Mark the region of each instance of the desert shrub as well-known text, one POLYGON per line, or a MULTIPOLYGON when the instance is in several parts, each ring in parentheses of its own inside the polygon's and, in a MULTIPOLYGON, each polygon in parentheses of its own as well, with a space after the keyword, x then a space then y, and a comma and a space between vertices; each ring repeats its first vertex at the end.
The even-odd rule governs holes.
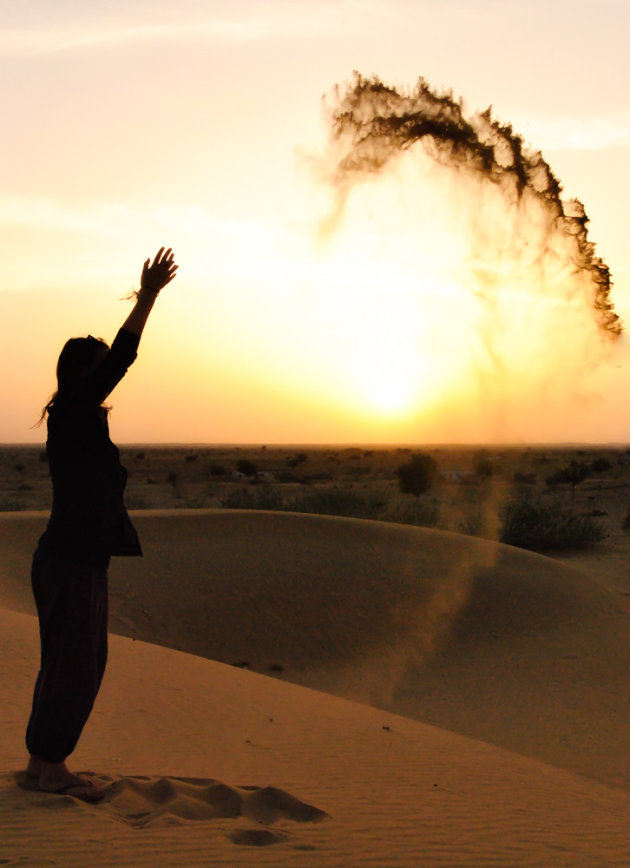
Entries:
POLYGON ((212 476, 223 476, 227 475, 228 471, 223 465, 217 464, 211 464, 209 469, 212 476))
POLYGON ((365 494, 346 488, 339 489, 311 490, 295 499, 287 505, 287 509, 299 512, 373 519, 378 518, 384 506, 383 498, 376 494, 365 494))
POLYGON ((590 466, 590 470, 596 474, 600 475, 612 469, 612 465, 610 461, 604 457, 598 457, 591 462, 590 466))
POLYGON ((291 457, 286 457, 286 463, 290 468, 295 468, 306 462, 308 460, 308 456, 305 452, 301 452, 291 457))
POLYGON ((492 477, 494 472, 494 468, 492 460, 485 450, 476 455, 474 463, 474 471, 480 478, 485 479, 492 477))
POLYGON ((7 512, 16 511, 22 511, 27 509, 27 508, 23 500, 9 496, 0 497, 0 512, 9 511, 7 512))
POLYGON ((439 516, 439 512, 436 504, 432 503, 405 501, 407 502, 397 502, 388 508, 383 517, 384 520, 396 523, 425 527, 437 527, 439 516))
POLYGON ((580 485, 589 475, 590 469, 588 465, 575 461, 571 461, 568 465, 555 471, 554 473, 547 477, 545 481, 548 487, 553 488, 560 484, 570 484, 572 497, 573 498, 576 486, 580 485))
POLYGON ((254 476, 257 472, 258 468, 254 463, 247 459, 238 459, 236 463, 236 468, 238 472, 242 473, 247 476, 254 476))
POLYGON ((207 497, 205 493, 198 493, 196 494, 192 494, 187 496, 182 504, 182 506, 186 508, 196 509, 205 508, 207 501, 207 497))
POLYGON ((149 508, 147 500, 136 492, 127 492, 125 495, 125 503, 127 508, 133 510, 141 510, 149 508))
POLYGON ((534 485, 536 482, 536 474, 519 471, 515 471, 513 478, 513 482, 518 485, 534 485))
POLYGON ((480 512, 469 514, 458 520, 454 526, 444 528, 465 535, 486 538, 494 538, 486 516, 480 512))
POLYGON ((221 507, 229 509, 277 510, 283 509, 283 500, 281 494, 274 489, 265 485, 252 488, 241 488, 233 490, 221 500, 221 507))
POLYGON ((436 463, 432 457, 423 453, 416 453, 408 462, 398 467, 396 473, 398 478, 400 491, 403 493, 409 493, 415 495, 417 499, 419 495, 430 489, 437 475, 437 467, 436 463))
POLYGON ((539 499, 518 495, 508 501, 503 507, 500 537, 501 542, 536 551, 544 551, 570 549, 581 549, 602 540, 605 534, 602 526, 591 518, 577 515, 559 501, 544 502, 539 499))

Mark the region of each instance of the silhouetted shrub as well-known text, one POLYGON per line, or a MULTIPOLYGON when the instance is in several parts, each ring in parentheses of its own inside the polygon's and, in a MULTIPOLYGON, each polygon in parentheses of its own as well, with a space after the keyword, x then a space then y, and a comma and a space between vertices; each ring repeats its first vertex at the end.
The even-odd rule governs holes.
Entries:
POLYGON ((492 459, 489 456, 484 450, 475 456, 474 467, 474 471, 480 478, 485 479, 492 477, 494 470, 492 459))
POLYGON ((283 509, 283 500, 281 495, 274 489, 264 485, 259 487, 235 489, 225 496, 221 501, 222 508, 235 509, 272 510, 278 510, 283 509))
POLYGON ((536 482, 536 473, 524 473, 520 471, 516 471, 513 476, 513 480, 515 484, 520 485, 534 485, 536 482))
POLYGON ((305 452, 301 452, 291 457, 286 457, 286 463, 290 468, 295 468, 304 463, 308 460, 308 456, 305 452))
POLYGON ((177 495, 178 484, 179 480, 179 474, 175 471, 171 471, 168 473, 167 480, 168 484, 171 485, 172 489, 174 495, 177 495))
POLYGON ((549 487, 554 488, 559 484, 569 484, 571 487, 572 499, 575 491, 575 487, 585 480, 588 476, 590 472, 590 467, 580 462, 571 461, 568 465, 556 471, 546 478, 545 482, 549 487))
POLYGON ((313 489, 290 502, 286 508, 293 511, 317 514, 373 519, 378 518, 385 505, 383 498, 376 494, 364 494, 345 488, 320 490, 313 489))
POLYGON ((253 477, 257 472, 257 466, 252 462, 246 459, 239 459, 236 463, 236 467, 237 471, 249 477, 253 477))
POLYGON ((423 453, 416 453, 408 462, 397 468, 396 473, 398 478, 400 491, 403 493, 409 493, 415 495, 416 497, 430 489, 437 474, 437 467, 436 463, 432 457, 423 453))
POLYGON ((612 468, 611 462, 607 459, 603 457, 598 457, 591 462, 590 466, 590 470, 598 475, 600 475, 606 472, 612 468))
POLYGON ((409 501, 404 503, 399 502, 388 509, 383 516, 384 520, 396 523, 413 525, 423 527, 436 527, 438 523, 439 513, 437 506, 432 503, 426 503, 418 501, 414 502, 409 501))
POLYGON ((503 506, 500 542, 536 551, 545 551, 569 549, 580 549, 601 541, 605 535, 602 526, 591 518, 577 515, 558 501, 545 502, 526 496, 516 496, 503 506))

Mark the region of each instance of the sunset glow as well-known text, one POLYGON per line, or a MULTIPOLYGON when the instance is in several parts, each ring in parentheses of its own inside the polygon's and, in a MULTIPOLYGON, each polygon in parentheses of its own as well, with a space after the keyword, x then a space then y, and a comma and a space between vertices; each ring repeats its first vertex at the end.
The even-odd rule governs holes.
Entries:
POLYGON ((630 322, 630 261, 626 213, 630 130, 624 34, 630 23, 624 4, 576 0, 570 21, 541 3, 392 2, 215 3, 112 3, 97 9, 79 3, 11 5, 0 1, 5 19, 0 44, 7 155, 0 197, 3 245, 0 342, 4 406, 0 441, 40 442, 45 431, 30 428, 54 385, 54 367, 59 350, 69 335, 99 334, 111 342, 129 307, 122 299, 137 287, 142 261, 164 243, 173 247, 181 269, 156 306, 132 371, 113 399, 112 430, 120 442, 382 442, 628 439, 626 337, 607 347, 592 324, 588 287, 581 284, 561 238, 540 266, 548 230, 542 210, 509 208, 500 183, 484 183, 410 146, 382 172, 373 172, 342 189, 331 184, 330 106, 355 67, 404 89, 420 76, 463 97, 471 112, 493 103, 494 114, 542 152, 570 197, 580 198, 590 219, 589 236, 613 273, 615 309, 630 322), (450 33, 450 50, 439 48, 437 34, 450 33), (541 40, 554 48, 541 56, 541 40))

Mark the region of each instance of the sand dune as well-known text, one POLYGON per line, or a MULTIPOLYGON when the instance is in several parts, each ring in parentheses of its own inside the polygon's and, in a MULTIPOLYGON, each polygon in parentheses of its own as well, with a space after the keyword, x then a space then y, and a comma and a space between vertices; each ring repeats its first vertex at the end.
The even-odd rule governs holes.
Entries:
MULTIPOLYGON (((587 577, 548 558, 475 538, 411 527, 320 516, 218 511, 176 511, 135 514, 145 551, 144 559, 114 559, 111 570, 111 628, 114 632, 248 668, 433 723, 616 785, 630 785, 628 678, 630 671, 630 613, 606 590, 587 577)), ((5 604, 21 611, 33 611, 28 578, 31 549, 44 523, 43 517, 21 515, 0 522, 0 548, 5 554, 3 581, 5 604)))
POLYGON ((4 739, 0 754, 0 861, 38 865, 133 864, 450 865, 622 865, 630 863, 627 735, 628 615, 609 594, 580 574, 544 558, 467 537, 352 520, 260 513, 206 512, 136 515, 145 550, 144 561, 117 561, 112 567, 112 629, 193 653, 198 657, 113 635, 105 684, 73 762, 111 786, 105 801, 95 806, 32 791, 16 772, 23 764, 23 732, 37 659, 37 627, 30 600, 28 568, 32 548, 45 520, 41 515, 4 516, 0 522, 0 642, 0 709, 4 739), (382 709, 346 700, 341 695, 378 704, 382 709), (322 694, 309 686, 335 691, 340 697, 322 694), (249 672, 214 660, 248 665, 249 672))

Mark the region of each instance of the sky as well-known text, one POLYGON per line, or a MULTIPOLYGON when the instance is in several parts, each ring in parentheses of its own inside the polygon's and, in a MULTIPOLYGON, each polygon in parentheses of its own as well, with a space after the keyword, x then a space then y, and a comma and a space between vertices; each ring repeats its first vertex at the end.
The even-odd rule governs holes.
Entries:
POLYGON ((79 0, 0 0, 0 89, 3 114, 0 174, 0 382, 2 386, 1 442, 44 442, 46 427, 32 428, 55 385, 55 361, 67 337, 91 333, 112 342, 132 303, 123 299, 138 287, 142 262, 162 245, 172 246, 181 269, 161 295, 142 338, 138 359, 111 398, 111 436, 119 443, 335 443, 630 442, 628 338, 605 344, 588 330, 561 329, 573 316, 572 299, 553 298, 554 332, 540 329, 540 300, 522 277, 518 294, 499 294, 482 316, 470 286, 450 282, 478 204, 451 173, 444 183, 402 164, 396 181, 359 185, 334 236, 323 240, 320 230, 334 200, 326 172, 334 88, 351 80, 354 69, 400 88, 412 88, 421 75, 437 89, 451 89, 471 113, 489 107, 546 158, 568 197, 581 200, 589 217, 589 238, 612 272, 615 310, 630 325, 630 252, 627 242, 630 193, 630 68, 627 63, 630 5, 626 0, 316 0, 124 0, 92 5, 79 0))

